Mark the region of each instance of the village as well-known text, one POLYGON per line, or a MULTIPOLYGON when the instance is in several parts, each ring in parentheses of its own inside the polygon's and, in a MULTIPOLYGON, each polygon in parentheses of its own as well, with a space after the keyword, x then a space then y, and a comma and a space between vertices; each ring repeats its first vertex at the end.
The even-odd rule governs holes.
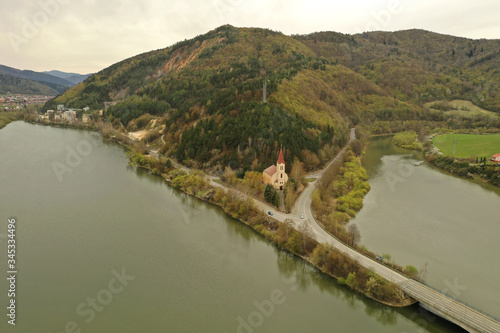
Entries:
MULTIPOLYGON (((70 108, 66 108, 64 104, 58 104, 56 110, 47 110, 46 114, 41 114, 38 116, 38 120, 51 122, 53 121, 58 122, 66 121, 71 123, 75 123, 80 121, 83 123, 90 123, 94 119, 94 115, 90 113, 90 107, 85 107, 82 109, 70 108)), ((103 113, 103 110, 99 110, 96 114, 97 116, 102 117, 103 113)))
POLYGON ((2 109, 7 111, 8 110, 22 109, 27 105, 38 104, 42 104, 55 97, 54 96, 42 95, 18 94, 14 94, 8 93, 4 95, 0 95, 0 106, 2 106, 2 109))

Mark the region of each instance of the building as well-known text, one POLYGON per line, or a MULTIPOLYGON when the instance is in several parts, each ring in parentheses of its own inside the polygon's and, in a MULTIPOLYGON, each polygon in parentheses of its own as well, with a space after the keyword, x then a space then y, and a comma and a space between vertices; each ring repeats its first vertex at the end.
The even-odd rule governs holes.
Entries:
POLYGON ((65 107, 64 104, 61 104, 57 105, 57 111, 65 111, 65 107))
POLYGON ((54 120, 54 110, 47 110, 46 115, 47 115, 49 120, 54 120))
POLYGON ((496 163, 500 164, 500 154, 496 154, 492 156, 492 161, 496 163))
POLYGON ((282 147, 279 153, 278 159, 276 164, 269 167, 263 171, 263 180, 264 184, 269 185, 267 184, 273 185, 275 189, 279 190, 283 190, 288 180, 288 176, 285 171, 285 162, 282 147))
POLYGON ((83 123, 87 123, 91 122, 92 118, 92 115, 90 114, 83 114, 82 117, 82 121, 83 123))
POLYGON ((66 120, 71 121, 76 121, 76 111, 72 110, 68 110, 70 111, 65 111, 64 114, 64 118, 65 116, 66 120))

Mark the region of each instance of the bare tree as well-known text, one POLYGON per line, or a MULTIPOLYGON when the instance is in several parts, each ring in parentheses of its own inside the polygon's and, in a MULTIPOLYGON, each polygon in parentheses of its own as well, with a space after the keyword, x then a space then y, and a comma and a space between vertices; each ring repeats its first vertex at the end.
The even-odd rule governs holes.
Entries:
POLYGON ((350 224, 348 228, 350 243, 351 246, 357 246, 361 239, 361 236, 358 228, 356 224, 350 224))

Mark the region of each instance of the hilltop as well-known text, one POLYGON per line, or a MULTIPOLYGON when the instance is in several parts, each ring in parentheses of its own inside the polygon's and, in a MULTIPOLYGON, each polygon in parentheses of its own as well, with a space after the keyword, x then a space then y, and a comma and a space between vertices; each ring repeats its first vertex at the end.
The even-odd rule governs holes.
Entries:
POLYGON ((383 130, 388 122, 429 121, 446 121, 445 113, 425 107, 425 103, 441 100, 466 99, 486 110, 500 113, 499 60, 500 40, 475 40, 443 35, 421 30, 411 30, 396 32, 374 32, 352 35, 328 32, 291 36, 265 29, 223 26, 205 34, 160 50, 151 51, 122 61, 103 70, 48 102, 44 109, 54 109, 57 103, 76 108, 106 109, 106 119, 117 127, 120 123, 130 131, 145 129, 151 131, 148 142, 164 143, 161 151, 195 167, 222 169, 225 165, 261 170, 275 159, 275 154, 280 144, 285 147, 285 160, 290 161, 297 157, 306 162, 306 169, 313 169, 327 160, 346 141, 348 128, 358 123, 383 130), (266 79, 268 102, 263 104, 263 86, 266 79))

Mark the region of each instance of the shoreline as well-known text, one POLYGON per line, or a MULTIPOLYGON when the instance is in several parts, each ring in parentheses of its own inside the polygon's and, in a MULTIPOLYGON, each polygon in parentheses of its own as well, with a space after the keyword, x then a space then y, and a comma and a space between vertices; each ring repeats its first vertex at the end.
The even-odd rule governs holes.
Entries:
MULTIPOLYGON (((227 211, 224 205, 211 199, 209 193, 213 195, 218 189, 211 184, 205 185, 208 189, 203 195, 199 195, 200 191, 193 191, 191 187, 176 186, 173 181, 175 179, 169 173, 174 171, 187 175, 183 169, 173 168, 167 173, 159 171, 148 165, 140 165, 133 162, 135 155, 132 146, 120 141, 116 135, 111 135, 105 139, 97 126, 79 126, 76 124, 64 124, 64 126, 56 126, 60 124, 57 124, 33 122, 24 120, 29 123, 60 128, 65 128, 95 131, 99 132, 103 141, 114 142, 126 149, 130 165, 147 170, 152 174, 163 178, 165 182, 174 188, 179 190, 200 200, 218 207, 226 214, 236 220, 250 228, 279 249, 286 251, 302 259, 316 269, 332 278, 336 279, 340 285, 344 285, 350 290, 382 304, 392 307, 400 308, 413 305, 419 302, 407 295, 395 284, 379 276, 377 278, 382 280, 389 284, 394 285, 400 295, 399 301, 387 301, 373 297, 358 288, 350 287, 346 284, 340 283, 338 279, 346 279, 341 276, 329 272, 323 267, 314 263, 310 255, 297 253, 287 248, 285 244, 281 244, 275 241, 274 234, 276 230, 268 226, 263 228, 261 224, 254 225, 248 220, 232 214, 227 211)), ((258 217, 259 214, 267 218, 262 212, 257 211, 255 207, 251 207, 254 212, 253 216, 258 217)), ((221 189, 226 194, 232 190, 222 185, 221 189)), ((341 255, 349 259, 349 256, 335 249, 341 255)), ((280 222, 271 217, 275 224, 282 224, 280 222)), ((150 155, 145 155, 144 157, 149 156, 157 160, 157 157, 150 155)), ((314 240, 316 247, 321 244, 314 240)), ((294 232, 301 233, 293 227, 294 232)), ((356 263, 363 270, 363 267, 356 263)), ((372 275, 377 275, 373 271, 372 275)), ((166 156, 165 159, 170 159, 166 156)))

